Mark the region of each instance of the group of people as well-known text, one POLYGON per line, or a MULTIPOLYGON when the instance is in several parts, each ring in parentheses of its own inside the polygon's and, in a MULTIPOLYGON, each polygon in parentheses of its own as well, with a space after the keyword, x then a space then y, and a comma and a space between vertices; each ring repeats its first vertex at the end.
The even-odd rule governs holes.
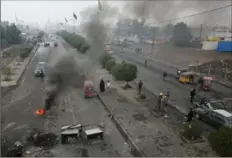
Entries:
POLYGON ((106 89, 109 91, 111 91, 111 85, 110 80, 107 80, 107 82, 105 85, 105 81, 102 79, 101 78, 99 86, 100 90, 100 92, 105 92, 105 87, 106 85, 106 89))

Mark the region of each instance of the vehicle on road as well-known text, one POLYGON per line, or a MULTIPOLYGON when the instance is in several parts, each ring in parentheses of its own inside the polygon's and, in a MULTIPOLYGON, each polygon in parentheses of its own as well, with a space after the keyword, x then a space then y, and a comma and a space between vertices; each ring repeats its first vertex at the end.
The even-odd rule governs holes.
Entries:
POLYGON ((135 51, 137 53, 142 53, 142 48, 138 48, 138 46, 135 51))
POLYGON ((50 43, 49 42, 45 42, 44 45, 44 47, 49 47, 50 45, 50 43))
POLYGON ((120 50, 120 53, 124 53, 124 51, 122 47, 120 50))
POLYGON ((219 109, 213 110, 213 108, 212 107, 208 108, 207 107, 205 108, 198 108, 194 109, 194 111, 196 118, 200 119, 218 129, 218 128, 223 127, 227 127, 231 128, 232 126, 232 114, 226 111, 227 110, 219 109))
POLYGON ((180 75, 181 74, 185 72, 189 71, 188 68, 177 68, 176 78, 179 79, 180 75))
POLYGON ((189 71, 190 72, 184 72, 180 74, 179 78, 179 82, 184 83, 185 85, 185 83, 189 84, 194 83, 196 76, 197 75, 193 72, 189 71))
POLYGON ((35 71, 34 72, 35 77, 40 77, 41 73, 40 74, 41 70, 41 68, 43 72, 46 73, 47 65, 45 62, 39 62, 36 67, 35 71))
POLYGON ((59 44, 55 42, 54 45, 54 47, 57 47, 58 45, 59 44))
POLYGON ((87 98, 91 98, 95 96, 96 96, 95 90, 94 89, 93 82, 90 80, 86 80, 84 83, 84 97, 87 98))
POLYGON ((206 76, 202 77, 201 77, 198 82, 198 83, 201 87, 201 89, 205 91, 209 91, 211 89, 212 81, 213 80, 212 77, 206 76))

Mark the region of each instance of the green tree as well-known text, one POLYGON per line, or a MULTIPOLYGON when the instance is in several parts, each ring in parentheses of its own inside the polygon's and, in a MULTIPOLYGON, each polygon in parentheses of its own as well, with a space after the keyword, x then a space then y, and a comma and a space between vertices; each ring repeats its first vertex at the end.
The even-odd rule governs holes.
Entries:
POLYGON ((124 87, 129 87, 128 81, 129 82, 133 80, 137 77, 137 66, 133 64, 127 63, 124 61, 122 63, 118 64, 112 68, 112 74, 115 78, 117 80, 122 81, 126 81, 126 86, 124 87))
POLYGON ((232 128, 220 128, 217 132, 213 133, 212 132, 209 136, 209 141, 212 147, 220 156, 225 157, 232 157, 232 128))
POLYGON ((2 48, 8 47, 10 45, 16 44, 20 44, 22 41, 21 37, 21 33, 17 28, 15 24, 8 25, 10 24, 6 22, 1 22, 1 27, 0 25, 1 31, 1 44, 2 48))
POLYGON ((116 62, 114 58, 113 58, 109 60, 108 60, 106 64, 106 70, 111 73, 112 71, 111 72, 112 66, 113 68, 116 64, 116 62))
POLYGON ((82 46, 81 44, 80 52, 84 53, 83 54, 87 52, 89 50, 90 46, 87 44, 83 44, 82 46))
POLYGON ((101 58, 100 61, 101 66, 104 68, 106 68, 106 65, 108 61, 112 59, 112 56, 109 54, 105 52, 104 53, 101 58))
POLYGON ((192 38, 192 36, 190 30, 185 23, 181 22, 181 23, 176 24, 174 27, 172 39, 173 42, 176 46, 183 47, 189 46, 189 43, 192 38))

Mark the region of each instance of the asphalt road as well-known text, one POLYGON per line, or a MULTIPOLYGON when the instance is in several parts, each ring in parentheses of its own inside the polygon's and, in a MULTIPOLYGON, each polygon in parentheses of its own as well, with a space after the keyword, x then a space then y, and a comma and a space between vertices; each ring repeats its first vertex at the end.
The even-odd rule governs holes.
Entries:
POLYGON ((104 143, 100 145, 94 144, 96 145, 58 145, 51 151, 57 156, 81 156, 82 152, 76 152, 84 149, 88 156, 105 156, 109 157, 116 156, 131 156, 129 147, 117 129, 114 125, 98 99, 94 98, 94 99, 87 100, 83 98, 83 89, 79 88, 69 87, 60 92, 49 115, 45 117, 37 116, 34 114, 36 109, 44 107, 44 102, 46 83, 41 81, 40 78, 34 78, 33 72, 36 66, 39 61, 44 61, 51 65, 55 62, 57 56, 63 53, 68 53, 68 50, 64 48, 62 41, 58 40, 58 48, 50 47, 40 47, 29 64, 24 74, 18 87, 7 94, 2 100, 1 114, 2 116, 2 137, 8 137, 8 144, 10 145, 17 141, 24 142, 28 132, 35 128, 43 131, 52 132, 59 135, 61 126, 69 124, 98 125, 103 122, 105 126, 104 131, 105 134, 104 139, 104 143))
MULTIPOLYGON (((153 72, 161 74, 165 71, 173 77, 176 75, 176 69, 174 68, 170 65, 165 64, 159 61, 155 61, 154 59, 151 59, 142 55, 134 53, 134 50, 126 49, 125 49, 124 53, 119 53, 120 51, 120 47, 116 46, 112 46, 112 48, 116 55, 121 58, 124 59, 134 62, 139 65, 142 66, 144 65, 144 62, 146 58, 148 62, 148 67, 146 68, 153 72)), ((232 89, 221 85, 214 82, 213 82, 211 87, 213 92, 218 93, 220 96, 225 97, 231 97, 232 93, 232 89)), ((188 88, 190 87, 189 85, 188 88)))
MULTIPOLYGON (((148 68, 143 67, 144 57, 138 55, 134 53, 135 54, 129 53, 131 52, 120 53, 118 49, 114 49, 114 54, 113 56, 119 61, 126 60, 133 63, 136 63, 138 67, 138 72, 137 81, 142 80, 144 84, 145 87, 150 91, 156 93, 154 94, 159 94, 160 92, 164 93, 168 88, 170 91, 170 101, 177 109, 183 113, 187 113, 188 112, 190 108, 194 107, 193 104, 190 104, 189 99, 189 93, 192 87, 191 85, 186 85, 180 84, 177 80, 172 77, 167 77, 167 81, 163 81, 161 78, 162 74, 160 70, 158 70, 159 68, 163 69, 160 64, 153 62, 155 61, 148 62, 149 64, 148 68)), ((211 100, 219 100, 223 98, 224 97, 222 94, 218 93, 210 92, 205 92, 201 91, 197 93, 199 97, 196 98, 196 100, 200 100, 201 96, 206 96, 211 100)), ((226 95, 224 96, 228 97, 230 96, 226 95)))

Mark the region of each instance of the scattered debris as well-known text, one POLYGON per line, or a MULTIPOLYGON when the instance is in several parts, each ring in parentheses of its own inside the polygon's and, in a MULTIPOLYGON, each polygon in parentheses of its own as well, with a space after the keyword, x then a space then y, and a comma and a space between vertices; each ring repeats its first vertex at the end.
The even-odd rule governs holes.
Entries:
POLYGON ((58 138, 55 134, 51 133, 37 133, 33 135, 33 142, 35 146, 44 147, 51 147, 57 144, 58 142, 58 138))

